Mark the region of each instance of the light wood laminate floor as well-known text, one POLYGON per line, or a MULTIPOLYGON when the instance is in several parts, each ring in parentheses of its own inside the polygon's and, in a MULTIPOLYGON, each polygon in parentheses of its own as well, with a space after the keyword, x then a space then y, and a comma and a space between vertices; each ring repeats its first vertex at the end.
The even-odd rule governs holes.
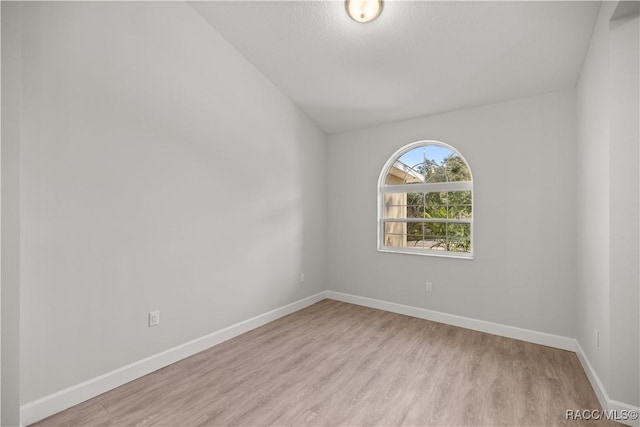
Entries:
POLYGON ((601 409, 584 371, 574 353, 387 312, 330 300, 325 300, 115 389, 33 425, 36 426, 377 426, 609 426, 620 425, 609 421, 571 421, 564 419, 567 409, 601 409))

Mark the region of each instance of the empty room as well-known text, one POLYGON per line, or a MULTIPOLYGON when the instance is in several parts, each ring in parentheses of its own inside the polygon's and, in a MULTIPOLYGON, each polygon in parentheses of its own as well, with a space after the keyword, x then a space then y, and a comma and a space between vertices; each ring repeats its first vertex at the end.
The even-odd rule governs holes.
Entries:
POLYGON ((639 1, 233 1, 1 1, 1 272, 0 413, 2 426, 640 426, 640 65, 639 1))

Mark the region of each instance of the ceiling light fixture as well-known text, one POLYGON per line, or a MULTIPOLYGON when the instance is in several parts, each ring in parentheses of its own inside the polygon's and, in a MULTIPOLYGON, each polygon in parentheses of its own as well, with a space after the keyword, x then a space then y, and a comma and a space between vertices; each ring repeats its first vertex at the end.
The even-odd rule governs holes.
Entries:
POLYGON ((380 15, 382 8, 382 0, 346 0, 345 7, 349 16, 354 20, 360 23, 367 23, 373 21, 380 15))

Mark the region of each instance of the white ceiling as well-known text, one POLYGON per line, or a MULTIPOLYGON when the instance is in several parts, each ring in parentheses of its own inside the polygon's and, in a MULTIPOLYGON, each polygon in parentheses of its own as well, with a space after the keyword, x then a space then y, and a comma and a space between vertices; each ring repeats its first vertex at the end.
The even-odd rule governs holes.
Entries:
POLYGON ((380 18, 368 24, 355 23, 347 15, 342 1, 214 1, 190 3, 194 9, 324 130, 330 134, 393 121, 539 94, 575 86, 584 60, 600 2, 558 1, 550 2, 538 1, 522 2, 386 1, 380 18))

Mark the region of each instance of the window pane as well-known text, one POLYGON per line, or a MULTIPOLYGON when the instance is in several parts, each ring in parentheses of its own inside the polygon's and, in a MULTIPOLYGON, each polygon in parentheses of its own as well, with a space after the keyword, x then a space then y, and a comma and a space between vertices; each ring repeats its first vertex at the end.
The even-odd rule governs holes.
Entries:
POLYGON ((461 224, 459 223, 455 224, 449 223, 447 226, 447 232, 448 236, 447 241, 447 250, 451 251, 460 252, 470 252, 471 248, 470 231, 470 224, 461 224))
POLYGON ((400 222, 385 222, 384 227, 384 246, 390 247, 403 248, 407 246, 407 230, 406 223, 400 222))
POLYGON ((384 209, 383 216, 386 218, 406 218, 407 206, 407 193, 388 193, 384 195, 384 209))
POLYGON ((385 246, 399 248, 419 248, 431 250, 437 250, 459 252, 470 252, 471 241, 470 240, 470 224, 452 223, 421 222, 417 223, 413 222, 385 222, 384 227, 384 238, 385 246))
POLYGON ((407 206, 406 218, 424 218, 424 193, 406 193, 408 208, 407 206))
POLYGON ((391 166, 384 182, 388 185, 401 184, 424 183, 425 179, 424 175, 418 170, 398 160, 391 166))
POLYGON ((388 193, 384 194, 384 218, 397 218, 450 219, 472 219, 471 191, 455 191, 450 192, 410 193, 388 193))
POLYGON ((425 194, 425 218, 447 218, 446 196, 447 192, 431 192, 425 194))
POLYGON ((463 219, 472 219, 472 200, 471 191, 455 191, 447 193, 448 213, 448 218, 463 219))
POLYGON ((390 185, 420 183, 432 183, 466 181, 471 181, 471 175, 468 167, 465 161, 455 152, 447 148, 437 145, 427 145, 415 148, 409 151, 396 160, 389 170, 385 179, 385 184, 390 185))
POLYGON ((425 218, 424 193, 387 193, 383 195, 384 199, 383 218, 425 218))

